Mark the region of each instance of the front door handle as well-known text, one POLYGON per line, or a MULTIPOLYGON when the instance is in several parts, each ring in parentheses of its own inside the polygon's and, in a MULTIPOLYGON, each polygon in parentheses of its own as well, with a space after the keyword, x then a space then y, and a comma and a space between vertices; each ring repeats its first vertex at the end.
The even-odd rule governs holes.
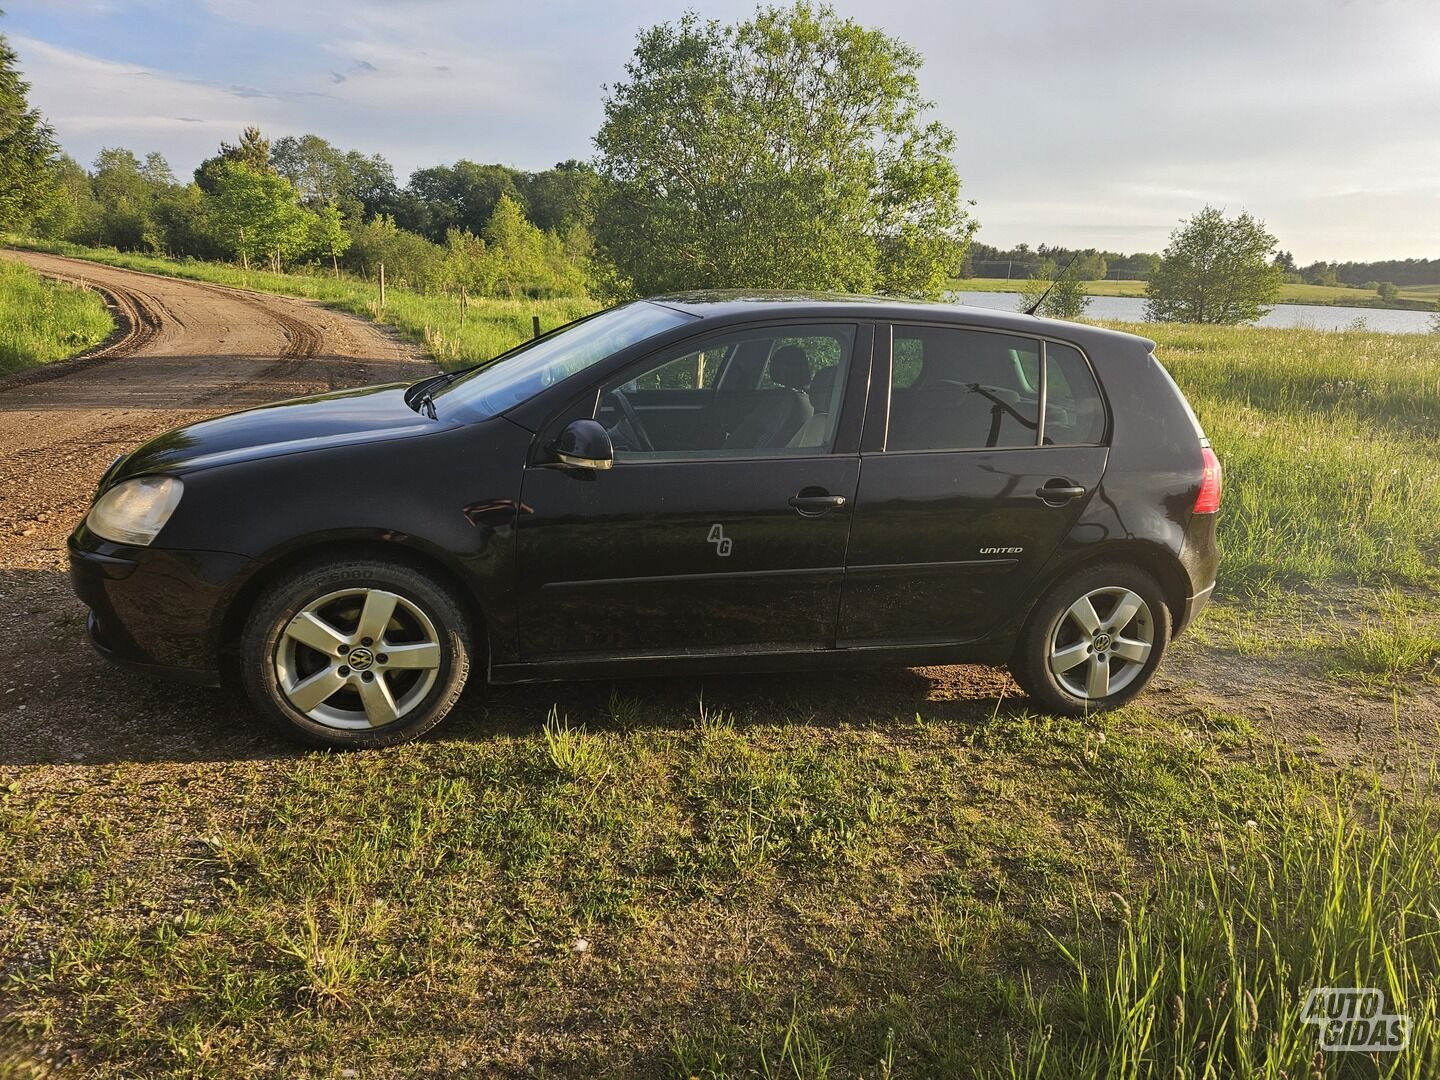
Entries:
POLYGON ((1048 504, 1059 506, 1086 495, 1086 487, 1074 485, 1062 480, 1048 482, 1046 486, 1038 488, 1035 493, 1037 497, 1048 504))
POLYGON ((845 505, 847 499, 843 496, 824 493, 813 493, 808 489, 789 498, 789 505, 803 516, 818 516, 845 505))

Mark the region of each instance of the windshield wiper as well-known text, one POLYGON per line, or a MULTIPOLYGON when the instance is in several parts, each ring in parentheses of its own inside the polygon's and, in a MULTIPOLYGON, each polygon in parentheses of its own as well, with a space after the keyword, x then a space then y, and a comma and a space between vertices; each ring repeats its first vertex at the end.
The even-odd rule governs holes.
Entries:
POLYGON ((430 419, 436 419, 436 410, 433 398, 433 391, 453 381, 470 369, 460 371, 440 373, 418 381, 407 388, 404 397, 407 404, 418 412, 424 411, 430 419))

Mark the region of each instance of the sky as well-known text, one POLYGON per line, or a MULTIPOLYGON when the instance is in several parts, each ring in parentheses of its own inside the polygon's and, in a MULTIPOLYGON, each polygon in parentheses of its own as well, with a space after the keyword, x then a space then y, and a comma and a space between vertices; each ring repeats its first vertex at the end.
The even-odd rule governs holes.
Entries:
MULTIPOLYGON (((955 162, 986 244, 1047 243, 1125 251, 1160 250, 1177 222, 1208 203, 1259 215, 1299 262, 1440 256, 1440 0, 833 0, 838 12, 908 41, 926 57, 919 79, 936 118, 957 132, 955 162)), ((463 158, 535 169, 590 155, 602 115, 603 85, 621 81, 639 29, 694 11, 730 22, 754 12, 755 2, 461 0, 1 0, 0 30, 17 50, 36 105, 49 117, 65 150, 87 165, 104 145, 161 151, 181 176, 250 123, 271 137, 314 132, 344 148, 385 155, 402 181, 416 168, 463 158)))

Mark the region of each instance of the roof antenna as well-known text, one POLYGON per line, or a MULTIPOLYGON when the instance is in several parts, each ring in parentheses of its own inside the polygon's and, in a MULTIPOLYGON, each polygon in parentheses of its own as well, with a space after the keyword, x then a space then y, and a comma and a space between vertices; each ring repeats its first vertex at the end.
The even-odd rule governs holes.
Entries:
POLYGON ((1081 251, 1077 248, 1061 274, 1052 280, 1038 300, 1026 310, 1025 314, 1033 316, 1053 289, 1054 285, 1065 276, 1078 258, 1081 251))

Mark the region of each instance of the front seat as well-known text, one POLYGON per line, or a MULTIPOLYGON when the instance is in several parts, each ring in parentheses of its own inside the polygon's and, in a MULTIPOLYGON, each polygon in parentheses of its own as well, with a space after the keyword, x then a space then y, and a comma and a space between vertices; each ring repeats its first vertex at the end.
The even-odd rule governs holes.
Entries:
POLYGON ((816 372, 807 391, 807 396, 814 410, 813 415, 788 443, 791 448, 821 448, 826 444, 831 413, 834 405, 836 379, 839 369, 837 365, 831 365, 816 372))
POLYGON ((737 425, 726 440, 726 447, 746 449, 785 447, 813 416, 814 410, 806 390, 810 380, 809 356, 801 346, 788 345, 776 350, 769 363, 769 378, 777 387, 758 393, 749 412, 737 425))

